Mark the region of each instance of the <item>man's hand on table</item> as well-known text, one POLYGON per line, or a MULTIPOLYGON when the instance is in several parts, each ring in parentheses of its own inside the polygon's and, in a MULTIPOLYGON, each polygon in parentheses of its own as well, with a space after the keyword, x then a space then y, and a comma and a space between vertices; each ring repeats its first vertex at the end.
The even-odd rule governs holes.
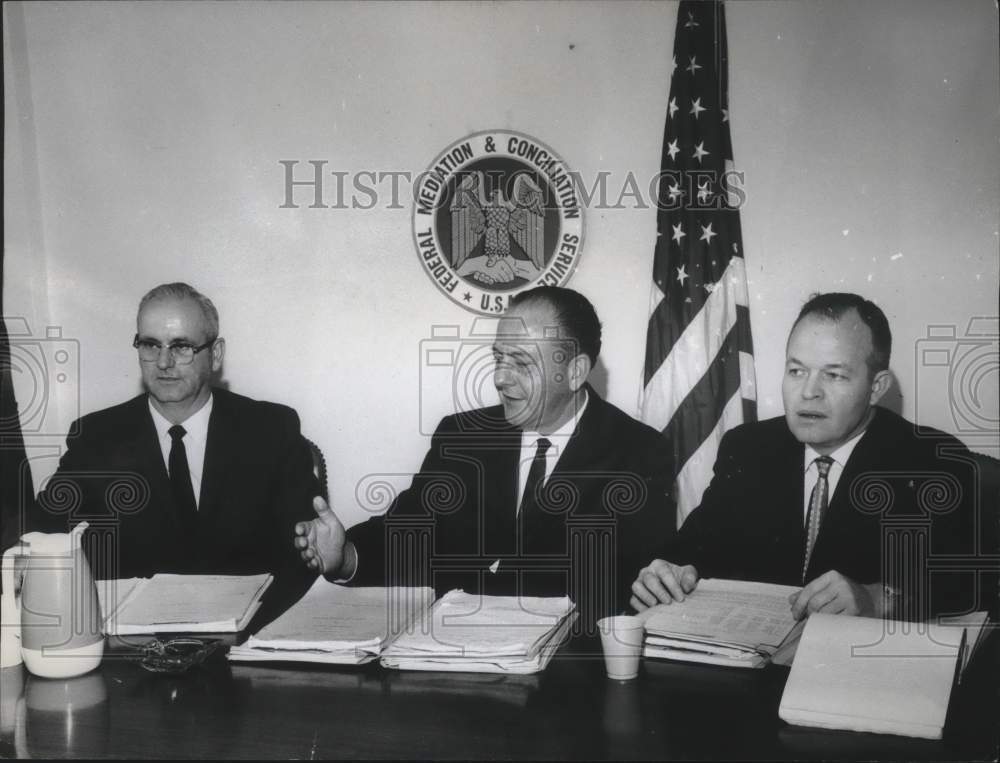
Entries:
POLYGON ((639 612, 661 603, 669 604, 675 601, 683 601, 686 595, 692 592, 697 585, 699 577, 697 570, 693 565, 676 565, 661 559, 655 559, 646 567, 642 569, 632 585, 631 607, 639 612))
POLYGON ((789 597, 793 615, 797 621, 814 612, 822 612, 832 614, 844 614, 871 617, 883 615, 881 583, 860 584, 836 571, 831 570, 816 578, 806 585, 796 594, 789 597))

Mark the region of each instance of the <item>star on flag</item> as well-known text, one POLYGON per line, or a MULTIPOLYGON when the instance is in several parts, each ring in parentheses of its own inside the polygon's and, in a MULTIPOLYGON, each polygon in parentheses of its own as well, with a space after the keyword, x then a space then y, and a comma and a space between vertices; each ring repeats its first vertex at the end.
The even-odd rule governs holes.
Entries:
POLYGON ((709 183, 706 179, 705 184, 699 183, 698 191, 697 194, 699 201, 704 202, 710 198, 711 194, 709 183))
POLYGON ((735 422, 754 419, 752 366, 745 364, 753 352, 747 312, 744 268, 740 258, 739 212, 720 182, 732 157, 729 121, 726 39, 723 2, 682 0, 676 13, 673 54, 664 74, 669 74, 667 98, 658 189, 657 228, 643 379, 642 418, 670 440, 676 460, 673 476, 677 484, 679 521, 698 504, 711 475, 710 468, 721 434, 735 422), (713 342, 694 348, 689 338, 714 336, 713 342), (714 298, 714 292, 742 295, 741 300, 714 298), (693 458, 700 448, 713 455, 706 459, 693 458), (679 67, 692 76, 675 76, 679 67))

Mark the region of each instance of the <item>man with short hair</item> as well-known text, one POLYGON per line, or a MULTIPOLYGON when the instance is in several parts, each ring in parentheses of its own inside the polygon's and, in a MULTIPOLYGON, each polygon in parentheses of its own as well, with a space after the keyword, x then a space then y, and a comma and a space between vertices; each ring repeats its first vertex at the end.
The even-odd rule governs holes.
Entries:
POLYGON ((185 283, 169 283, 152 288, 140 301, 134 338, 145 392, 132 400, 85 416, 74 424, 58 469, 38 499, 28 520, 29 528, 63 532, 85 519, 90 526, 85 542, 97 578, 145 576, 159 572, 241 574, 270 572, 302 577, 300 563, 286 541, 297 521, 312 516, 311 502, 318 491, 308 444, 301 435, 297 413, 282 405, 256 401, 211 385, 222 366, 226 342, 219 335, 219 315, 212 301, 185 283))
POLYGON ((855 294, 831 293, 814 296, 803 307, 789 335, 782 388, 785 416, 741 426, 727 432, 720 445, 713 478, 698 508, 633 583, 631 605, 637 609, 684 599, 702 577, 732 578, 804 586, 790 603, 796 619, 817 612, 918 619, 945 612, 959 612, 988 603, 996 594, 974 568, 975 553, 995 551, 990 522, 983 522, 977 549, 974 464, 966 449, 956 439, 936 430, 921 430, 919 437, 911 423, 877 404, 892 385, 889 369, 891 335, 887 319, 879 307, 855 294), (932 570, 935 556, 942 564, 932 570))
POLYGON ((671 471, 668 445, 660 434, 601 399, 587 381, 601 348, 601 326, 590 302, 574 290, 540 286, 514 296, 499 323, 493 348, 494 380, 501 404, 445 417, 438 426, 422 466, 408 490, 398 496, 385 516, 373 518, 347 531, 328 507, 318 500, 316 520, 298 525, 296 543, 308 565, 332 579, 350 579, 353 584, 432 585, 440 595, 453 588, 493 595, 570 595, 581 609, 581 625, 590 629, 597 618, 626 607, 633 574, 672 527, 674 506, 668 494, 671 471))

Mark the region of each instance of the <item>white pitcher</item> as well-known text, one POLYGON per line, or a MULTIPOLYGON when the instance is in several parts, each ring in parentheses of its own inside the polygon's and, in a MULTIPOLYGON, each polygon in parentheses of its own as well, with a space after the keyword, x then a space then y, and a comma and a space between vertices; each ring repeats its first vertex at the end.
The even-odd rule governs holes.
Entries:
MULTIPOLYGON (((4 573, 13 569, 12 556, 28 556, 20 592, 20 606, 15 608, 15 617, 20 614, 21 654, 28 670, 37 676, 49 678, 66 678, 84 674, 100 665, 104 649, 99 598, 88 562, 81 546, 81 537, 87 523, 81 523, 70 533, 28 533, 21 537, 22 545, 16 546, 4 553, 4 573)), ((16 586, 12 575, 4 581, 4 599, 16 586)), ((11 612, 9 603, 5 608, 5 616, 11 612)))
POLYGON ((20 585, 20 575, 15 576, 16 556, 25 554, 22 546, 15 546, 4 552, 0 569, 2 592, 0 599, 0 669, 18 666, 22 664, 21 645, 20 604, 17 596, 20 585))

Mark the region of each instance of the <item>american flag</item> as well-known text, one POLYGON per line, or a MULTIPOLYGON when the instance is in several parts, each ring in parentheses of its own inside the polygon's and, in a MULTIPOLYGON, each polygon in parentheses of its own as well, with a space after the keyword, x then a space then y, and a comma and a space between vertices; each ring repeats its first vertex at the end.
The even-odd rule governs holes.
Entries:
POLYGON ((709 482, 721 437, 727 429, 756 418, 756 396, 746 277, 738 207, 743 198, 742 178, 733 170, 729 124, 726 37, 723 3, 686 1, 679 4, 658 193, 658 235, 655 248, 641 410, 642 420, 663 432, 673 444, 679 525, 696 506, 709 482))

